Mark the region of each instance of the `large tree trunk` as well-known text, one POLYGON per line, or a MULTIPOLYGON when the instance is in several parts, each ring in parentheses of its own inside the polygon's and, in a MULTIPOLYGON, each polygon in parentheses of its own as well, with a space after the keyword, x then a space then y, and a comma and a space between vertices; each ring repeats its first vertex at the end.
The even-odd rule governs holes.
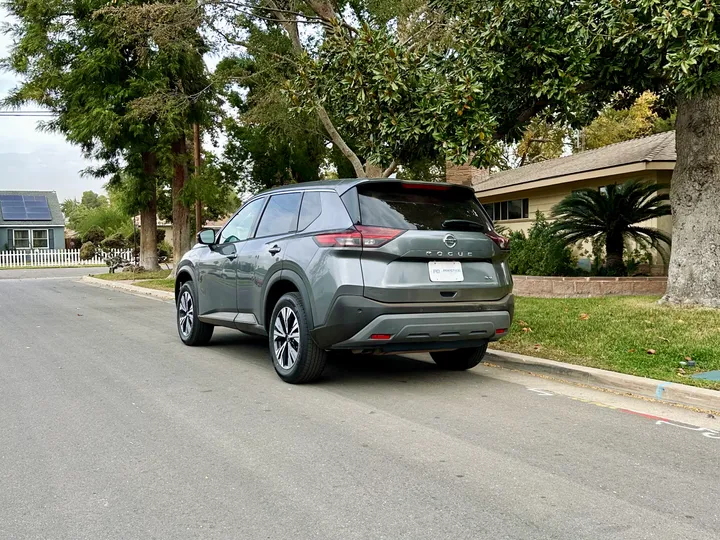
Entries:
POLYGON ((677 161, 672 178, 671 191, 671 205, 673 213, 672 248, 669 270, 668 288, 664 300, 672 303, 691 304, 720 308, 720 220, 718 216, 720 209, 720 90, 703 97, 679 98, 676 131, 677 161))
POLYGON ((154 153, 146 152, 142 156, 144 173, 147 184, 147 188, 151 195, 150 200, 140 213, 141 228, 140 235, 140 263, 146 270, 153 271, 159 270, 157 251, 157 204, 156 171, 156 157, 154 153))
MULTIPOLYGON (((194 173, 197 179, 201 172, 201 146, 200 127, 198 123, 194 123, 193 149, 194 159, 194 173)), ((203 228, 202 202, 198 196, 195 202, 195 214, 196 234, 203 228)))
MULTIPOLYGON (((172 150, 174 161, 174 172, 172 184, 172 195, 173 235, 172 242, 174 263, 177 263, 187 251, 191 248, 190 239, 190 212, 188 206, 182 201, 181 192, 185 184, 188 172, 187 159, 187 145, 184 137, 172 143, 172 150)), ((174 264, 172 276, 174 276, 177 264, 174 264)))

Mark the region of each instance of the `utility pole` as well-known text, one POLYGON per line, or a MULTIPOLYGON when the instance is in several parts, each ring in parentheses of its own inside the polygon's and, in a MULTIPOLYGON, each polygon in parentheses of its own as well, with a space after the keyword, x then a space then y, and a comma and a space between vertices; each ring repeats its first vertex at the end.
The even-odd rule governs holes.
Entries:
MULTIPOLYGON (((201 159, 201 155, 200 128, 199 123, 194 123, 194 141, 193 145, 194 149, 194 162, 196 179, 200 175, 201 159)), ((198 195, 195 204, 195 210, 196 232, 199 232, 202 228, 203 224, 202 213, 202 203, 198 195)))

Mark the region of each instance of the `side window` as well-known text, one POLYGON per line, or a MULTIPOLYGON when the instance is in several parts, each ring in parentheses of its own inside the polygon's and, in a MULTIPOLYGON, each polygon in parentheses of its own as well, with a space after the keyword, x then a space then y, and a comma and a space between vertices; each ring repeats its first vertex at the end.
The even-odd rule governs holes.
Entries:
POLYGON ((263 208, 264 199, 258 199, 248 204, 228 223, 221 233, 219 243, 237 242, 247 240, 252 231, 252 227, 255 222, 258 215, 263 208))
POLYGON ((321 196, 320 192, 314 192, 310 191, 305 193, 303 197, 298 224, 298 231, 302 231, 305 229, 319 217, 322 211, 321 200, 321 196))
POLYGON ((296 230, 299 209, 302 197, 302 193, 291 193, 272 196, 263 214, 256 234, 256 238, 279 235, 287 233, 296 230))

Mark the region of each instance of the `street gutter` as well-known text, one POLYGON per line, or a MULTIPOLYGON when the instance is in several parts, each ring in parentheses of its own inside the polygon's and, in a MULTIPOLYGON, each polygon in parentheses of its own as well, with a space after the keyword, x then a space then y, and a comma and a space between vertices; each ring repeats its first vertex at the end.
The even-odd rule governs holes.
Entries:
POLYGON ((720 412, 720 391, 713 390, 672 382, 663 381, 595 368, 576 365, 496 350, 489 349, 485 357, 485 363, 502 368, 549 376, 574 383, 578 383, 590 386, 609 389, 663 402, 686 405, 715 412, 720 412))

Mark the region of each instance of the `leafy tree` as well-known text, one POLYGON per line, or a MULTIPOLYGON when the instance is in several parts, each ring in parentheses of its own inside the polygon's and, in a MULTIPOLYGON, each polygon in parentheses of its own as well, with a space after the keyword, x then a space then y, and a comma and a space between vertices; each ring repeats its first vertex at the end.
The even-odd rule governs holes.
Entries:
POLYGON ((143 236, 140 262, 147 268, 157 268, 155 237, 155 190, 157 166, 158 126, 152 119, 139 120, 132 112, 131 103, 150 94, 158 76, 150 70, 142 57, 124 43, 111 20, 99 11, 108 6, 106 0, 59 0, 51 2, 32 0, 7 0, 4 6, 19 23, 7 28, 15 41, 9 57, 3 61, 5 67, 19 75, 23 82, 11 92, 3 105, 18 106, 33 102, 56 113, 55 119, 43 124, 42 128, 63 134, 68 141, 79 146, 87 157, 98 161, 100 165, 90 172, 101 177, 116 175, 123 170, 130 170, 138 180, 136 197, 141 209, 143 236))
POLYGON ((85 207, 89 209, 105 207, 109 207, 109 203, 108 198, 92 191, 83 192, 80 204, 85 207))
POLYGON ((531 120, 517 146, 516 153, 519 158, 518 166, 560 157, 564 152, 567 139, 572 135, 572 131, 569 127, 538 116, 531 120))
POLYGON ((97 226, 92 226, 88 231, 83 234, 83 240, 84 244, 91 243, 97 246, 105 239, 105 232, 101 228, 97 226))
POLYGON ((604 108, 596 119, 588 126, 582 129, 580 136, 580 150, 597 148, 611 144, 617 143, 652 134, 674 129, 671 118, 666 119, 660 118, 656 110, 658 103, 658 96, 651 92, 643 92, 628 109, 616 109, 611 105, 604 108))
POLYGON ((625 268, 623 257, 626 242, 630 240, 641 246, 651 246, 663 254, 671 239, 667 235, 655 228, 644 226, 644 222, 670 214, 669 194, 660 192, 668 187, 631 180, 623 184, 606 186, 606 194, 596 189, 579 190, 569 195, 553 208, 553 217, 557 219, 550 227, 550 231, 558 235, 568 244, 589 240, 605 243, 607 271, 611 275, 625 275, 625 268))

